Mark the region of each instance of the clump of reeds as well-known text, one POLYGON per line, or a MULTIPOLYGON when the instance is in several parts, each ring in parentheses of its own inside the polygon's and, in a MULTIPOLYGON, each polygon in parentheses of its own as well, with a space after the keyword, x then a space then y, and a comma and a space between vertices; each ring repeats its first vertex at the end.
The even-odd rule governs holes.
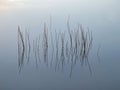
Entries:
MULTIPOLYGON (((55 64, 55 70, 59 70, 62 69, 63 71, 63 68, 66 63, 70 65, 71 70, 70 72, 70 76, 72 75, 72 71, 78 60, 79 61, 81 62, 81 65, 87 64, 89 68, 90 72, 92 72, 88 59, 89 53, 92 46, 92 42, 93 40, 92 36, 92 32, 90 32, 88 28, 88 30, 84 30, 86 29, 81 25, 79 23, 76 29, 71 29, 69 20, 68 18, 67 25, 67 32, 65 33, 57 32, 55 29, 55 34, 54 36, 51 31, 50 34, 51 34, 50 36, 48 30, 52 31, 51 25, 51 21, 50 24, 50 30, 46 25, 46 23, 44 23, 44 27, 42 35, 40 33, 33 41, 33 52, 35 56, 36 63, 36 67, 38 64, 38 60, 41 61, 40 58, 43 55, 40 52, 40 46, 42 45, 44 62, 47 66, 49 63, 48 54, 52 55, 51 58, 50 65, 55 64), (44 36, 43 37, 42 43, 40 41, 40 36, 44 36), (51 43, 51 47, 50 46, 48 43, 49 42, 49 38, 52 38, 50 39, 51 43), (48 50, 51 48, 52 52, 48 52, 48 50), (55 58, 53 57, 54 55, 55 57, 55 58), (61 68, 60 66, 61 64, 61 68)), ((23 63, 24 55, 24 51, 26 51, 26 56, 28 59, 29 62, 30 53, 31 47, 30 38, 30 34, 27 30, 25 33, 25 36, 23 34, 21 31, 19 25, 18 28, 18 46, 19 62, 19 66, 21 67, 23 63), (25 38, 25 40, 24 41, 24 36, 25 38)))
POLYGON ((81 62, 82 66, 84 63, 88 65, 91 75, 92 73, 91 67, 88 60, 88 55, 92 45, 92 39, 93 41, 92 36, 92 32, 89 32, 89 29, 88 32, 85 32, 83 26, 82 28, 82 24, 80 27, 81 33, 81 49, 80 54, 81 58, 81 62))
POLYGON ((24 57, 25 48, 24 41, 23 34, 20 29, 20 26, 18 26, 18 65, 21 72, 22 65, 23 67, 24 57))
POLYGON ((30 38, 29 34, 30 34, 26 29, 25 33, 22 32, 20 28, 20 26, 18 26, 18 62, 20 70, 21 70, 22 67, 24 63, 25 56, 26 54, 26 58, 29 63, 30 53, 30 47, 31 49, 30 44, 30 38))
POLYGON ((85 32, 82 26, 80 26, 81 34, 81 49, 80 53, 81 59, 82 61, 87 58, 88 55, 91 47, 92 45, 92 39, 93 41, 92 36, 92 31, 91 34, 88 30, 88 32, 85 32))
MULTIPOLYGON (((71 70, 73 67, 73 66, 76 62, 76 60, 80 60, 82 65, 84 64, 84 63, 88 65, 90 72, 92 72, 91 69, 88 59, 89 52, 91 48, 92 44, 92 39, 93 41, 92 35, 92 31, 91 33, 88 28, 88 32, 87 30, 86 32, 82 25, 78 24, 78 28, 73 30, 70 28, 69 20, 68 18, 67 25, 69 37, 70 45, 69 53, 70 51, 69 56, 71 56, 71 70)), ((68 47, 66 43, 66 51, 67 51, 68 51, 68 47)), ((66 52, 66 54, 68 57, 68 53, 66 52)), ((72 72, 72 70, 70 71, 72 72)))

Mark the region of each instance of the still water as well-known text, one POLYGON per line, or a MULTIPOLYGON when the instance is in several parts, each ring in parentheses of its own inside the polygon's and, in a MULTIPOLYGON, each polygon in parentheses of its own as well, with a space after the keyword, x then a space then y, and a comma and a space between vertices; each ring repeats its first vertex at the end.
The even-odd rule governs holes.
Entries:
POLYGON ((1 0, 0 3, 0 90, 11 90, 9 89, 17 90, 42 90, 67 90, 65 89, 74 90, 119 90, 120 88, 120 41, 120 5, 119 7, 120 1, 118 0, 68 0, 46 0, 42 1, 36 0, 24 0, 26 1, 18 0, 1 0))

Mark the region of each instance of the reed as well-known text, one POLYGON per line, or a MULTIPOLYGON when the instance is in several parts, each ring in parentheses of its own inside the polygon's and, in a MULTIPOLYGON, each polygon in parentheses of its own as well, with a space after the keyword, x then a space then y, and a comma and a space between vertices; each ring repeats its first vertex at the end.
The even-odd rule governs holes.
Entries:
POLYGON ((99 55, 101 46, 99 45, 98 49, 97 50, 97 56, 99 63, 101 59, 100 58, 100 53, 99 55))
POLYGON ((44 27, 43 38, 43 47, 44 57, 44 61, 46 64, 47 66, 48 64, 48 29, 46 25, 46 23, 44 23, 44 27))
POLYGON ((54 51, 54 47, 53 38, 52 31, 51 34, 51 40, 52 52, 51 51, 52 55, 51 58, 51 62, 50 66, 52 66, 53 60, 54 55, 53 57, 54 51))
POLYGON ((25 43, 26 53, 26 57, 28 63, 29 61, 31 48, 30 41, 30 32, 26 30, 25 31, 25 43))
POLYGON ((55 29, 55 38, 56 50, 56 55, 55 68, 56 71, 58 64, 59 57, 58 59, 59 53, 59 35, 56 31, 55 29))
POLYGON ((20 26, 18 26, 18 38, 21 43, 22 43, 23 51, 25 48, 23 35, 20 29, 20 26))
POLYGON ((33 40, 33 51, 35 58, 36 63, 36 67, 38 67, 38 60, 37 55, 36 44, 36 40, 33 40))
MULTIPOLYGON (((69 59, 69 49, 68 45, 68 41, 67 39, 66 43, 65 47, 66 45, 65 49, 66 47, 65 53, 66 51, 66 58, 69 59)), ((68 61, 69 61, 69 60, 68 59, 68 61)))
POLYGON ((79 50, 78 51, 79 48, 79 44, 80 46, 79 42, 80 44, 79 39, 79 35, 80 37, 79 32, 79 28, 78 30, 74 30, 74 49, 75 61, 75 63, 77 58, 78 60, 78 56, 79 50))
POLYGON ((70 40, 70 49, 72 50, 73 45, 71 44, 73 44, 72 33, 70 28, 69 19, 69 17, 67 23, 68 32, 70 40))
POLYGON ((65 62, 64 59, 65 61, 64 50, 64 43, 65 37, 65 33, 61 33, 61 46, 62 44, 61 49, 61 56, 62 68, 63 71, 63 67, 65 62))

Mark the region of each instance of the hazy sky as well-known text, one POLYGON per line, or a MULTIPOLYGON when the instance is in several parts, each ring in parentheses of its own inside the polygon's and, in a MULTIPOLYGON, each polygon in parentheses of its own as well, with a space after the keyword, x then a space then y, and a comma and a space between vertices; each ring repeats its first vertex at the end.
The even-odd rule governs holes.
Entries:
POLYGON ((106 4, 106 6, 113 4, 119 5, 117 4, 120 3, 120 0, 0 0, 0 8, 11 7, 16 7, 14 8, 19 7, 29 7, 30 9, 30 7, 34 8, 32 7, 37 8, 35 7, 39 8, 37 7, 41 8, 46 7, 46 8, 55 7, 53 8, 58 7, 62 8, 67 7, 65 8, 69 7, 68 8, 70 7, 75 8, 80 8, 87 7, 85 8, 90 7, 94 7, 99 6, 97 7, 98 9, 100 5, 101 7, 99 8, 102 8, 102 5, 104 8, 106 4))
POLYGON ((42 10, 48 12, 49 10, 52 14, 53 12, 58 13, 66 13, 70 14, 76 12, 74 13, 78 13, 89 16, 92 15, 101 16, 101 15, 109 17, 111 17, 112 20, 112 16, 113 17, 117 19, 120 15, 120 0, 0 0, 0 10, 11 9, 22 9, 24 10, 25 8, 35 10, 40 10, 38 11, 42 10))
POLYGON ((12 8, 14 7, 15 8, 19 7, 23 5, 23 1, 21 0, 0 0, 0 10, 4 9, 2 10, 12 8))

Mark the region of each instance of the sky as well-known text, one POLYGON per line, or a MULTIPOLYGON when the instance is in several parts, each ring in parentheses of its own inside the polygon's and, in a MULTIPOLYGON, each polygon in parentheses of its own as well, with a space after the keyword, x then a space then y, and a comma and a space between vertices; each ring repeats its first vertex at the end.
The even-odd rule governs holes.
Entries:
POLYGON ((78 8, 80 9, 84 7, 85 8, 89 7, 93 7, 94 10, 94 7, 101 8, 106 6, 107 8, 107 6, 112 4, 119 5, 120 1, 120 0, 0 0, 0 8, 8 8, 12 7, 16 8, 18 7, 25 8, 29 7, 28 8, 32 7, 30 8, 49 8, 53 7, 53 8, 57 7, 64 8, 71 8, 75 9, 73 8, 78 8))
POLYGON ((16 8, 22 6, 23 5, 23 1, 21 0, 0 0, 0 10, 4 10, 12 8, 16 8))
POLYGON ((56 1, 54 0, 0 0, 0 9, 7 9, 12 7, 13 8, 28 8, 26 7, 31 8, 38 8, 39 7, 40 8, 45 7, 49 7, 49 5, 51 5, 56 1))
POLYGON ((82 14, 85 15, 90 16, 91 14, 97 16, 108 16, 106 17, 112 19, 112 17, 116 18, 117 20, 120 15, 120 0, 0 0, 0 11, 2 10, 6 11, 4 10, 14 9, 12 10, 16 9, 20 9, 24 10, 26 9, 35 10, 48 11, 57 13, 61 14, 59 13, 65 13, 70 14, 75 12, 76 14, 80 13, 82 16, 82 14))

